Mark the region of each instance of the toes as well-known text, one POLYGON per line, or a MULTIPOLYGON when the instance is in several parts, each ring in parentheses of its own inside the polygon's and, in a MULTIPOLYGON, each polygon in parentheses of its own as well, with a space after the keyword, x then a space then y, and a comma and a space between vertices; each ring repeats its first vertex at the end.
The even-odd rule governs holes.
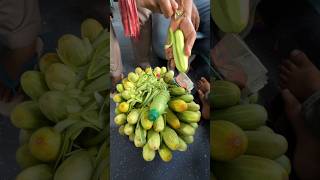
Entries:
POLYGON ((302 66, 308 64, 312 63, 311 62, 307 56, 306 55, 306 54, 299 50, 293 50, 290 54, 291 61, 298 66, 302 66))
POLYGON ((280 74, 280 82, 284 84, 285 86, 288 82, 288 80, 287 76, 286 76, 282 74, 280 74))
POLYGON ((288 70, 286 66, 282 65, 281 65, 279 69, 280 69, 280 74, 282 74, 286 76, 289 76, 290 75, 290 71, 289 68, 288 70))
POLYGON ((199 97, 202 102, 204 99, 204 93, 200 90, 198 90, 199 97))
POLYGON ((198 87, 200 90, 203 86, 203 84, 202 80, 199 80, 198 83, 198 87))
POLYGON ((297 67, 296 66, 293 62, 289 60, 285 60, 283 63, 283 65, 286 69, 290 71, 294 71, 297 67))
POLYGON ((202 82, 205 83, 209 83, 206 78, 202 77, 201 78, 202 82))

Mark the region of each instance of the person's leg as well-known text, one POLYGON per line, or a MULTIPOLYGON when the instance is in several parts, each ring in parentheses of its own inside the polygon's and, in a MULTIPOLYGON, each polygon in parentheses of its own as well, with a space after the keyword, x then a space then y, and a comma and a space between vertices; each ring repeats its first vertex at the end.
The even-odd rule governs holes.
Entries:
POLYGON ((123 67, 121 57, 121 55, 119 43, 116 37, 112 24, 111 22, 110 35, 110 68, 112 83, 113 86, 111 87, 115 87, 116 83, 117 83, 122 79, 123 67))
POLYGON ((2 74, 7 77, 1 77, 0 84, 0 101, 4 100, 7 101, 11 100, 13 95, 11 87, 7 87, 10 82, 18 81, 24 69, 24 65, 34 57, 36 53, 36 43, 37 37, 40 31, 41 22, 39 9, 38 0, 4 0, 0 2, 0 42, 6 46, 8 50, 0 56, 0 64, 4 70, 2 74))
POLYGON ((302 52, 298 50, 291 51, 290 59, 286 60, 280 67, 280 86, 285 89, 289 89, 294 95, 296 97, 300 100, 301 104, 303 102, 314 93, 320 90, 320 72, 307 56, 302 52))
POLYGON ((205 36, 203 38, 197 39, 193 48, 194 51, 200 52, 209 57, 210 51, 210 17, 211 13, 210 8, 210 1, 208 0, 194 0, 194 2, 198 10, 200 18, 200 25, 198 31, 200 33, 205 36))
POLYGON ((313 180, 320 179, 320 167, 319 163, 320 157, 320 144, 319 139, 316 138, 305 125, 305 122, 301 113, 301 104, 297 98, 287 89, 282 91, 282 95, 284 100, 286 117, 287 117, 292 127, 296 137, 296 142, 294 150, 292 163, 293 169, 295 173, 300 179, 305 180, 313 180))
POLYGON ((170 24, 170 19, 167 19, 161 14, 156 13, 152 15, 152 50, 155 55, 159 58, 162 59, 166 59, 166 57, 164 49, 165 43, 166 45, 168 29, 170 24))
POLYGON ((208 98, 208 93, 210 93, 210 84, 203 76, 198 82, 197 84, 199 97, 201 101, 202 105, 202 111, 201 109, 202 118, 207 120, 210 119, 210 104, 208 98))
POLYGON ((151 11, 147 9, 143 8, 138 8, 139 17, 141 25, 140 32, 140 36, 138 40, 134 40, 134 39, 131 40, 132 44, 133 51, 134 53, 135 59, 138 65, 139 66, 143 68, 150 66, 151 52, 151 38, 152 30, 151 28, 152 24, 151 15, 151 11))

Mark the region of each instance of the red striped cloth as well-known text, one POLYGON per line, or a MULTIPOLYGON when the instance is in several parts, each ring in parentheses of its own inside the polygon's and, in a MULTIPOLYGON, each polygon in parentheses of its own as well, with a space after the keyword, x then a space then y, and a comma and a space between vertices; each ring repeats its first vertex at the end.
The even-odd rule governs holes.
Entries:
POLYGON ((125 36, 130 37, 136 39, 138 39, 140 34, 140 29, 138 13, 136 2, 136 0, 119 0, 119 7, 121 15, 122 22, 125 36))

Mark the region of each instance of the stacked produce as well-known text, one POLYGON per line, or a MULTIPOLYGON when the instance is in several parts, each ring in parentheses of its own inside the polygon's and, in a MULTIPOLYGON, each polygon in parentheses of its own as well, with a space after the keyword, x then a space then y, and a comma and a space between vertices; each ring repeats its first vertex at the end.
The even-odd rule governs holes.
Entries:
POLYGON ((288 179, 291 169, 290 161, 285 155, 288 147, 288 143, 284 137, 275 133, 265 124, 268 117, 264 107, 255 103, 257 99, 252 97, 245 103, 240 103, 240 89, 233 83, 219 80, 214 82, 214 87, 210 96, 211 102, 215 110, 211 115, 212 119, 210 127, 211 145, 211 156, 214 160, 213 165, 213 178, 219 180, 232 180, 236 179, 241 180, 281 180, 288 179))
POLYGON ((193 101, 194 97, 183 88, 178 86, 174 80, 174 71, 169 71, 164 67, 157 67, 153 69, 149 67, 143 70, 139 66, 134 72, 130 72, 127 78, 123 79, 121 84, 116 85, 117 92, 112 99, 117 103, 115 111, 116 115, 113 121, 119 126, 119 134, 128 136, 135 146, 142 149, 142 155, 145 161, 152 161, 155 157, 157 150, 162 160, 168 163, 172 158, 172 151, 187 151, 187 145, 193 142, 195 133, 201 116, 200 110, 200 106, 193 101))
POLYGON ((109 67, 109 33, 98 21, 91 19, 86 19, 81 26, 81 38, 68 34, 61 37, 58 42, 57 52, 45 54, 40 61, 39 70, 29 71, 25 72, 21 78, 21 86, 25 94, 29 96, 30 100, 23 102, 15 107, 11 114, 11 120, 13 125, 20 129, 20 142, 21 146, 16 153, 16 159, 22 170, 16 177, 17 180, 100 180, 108 179, 108 169, 109 165, 108 155, 109 143, 108 138, 109 130, 108 126, 109 116, 109 101, 108 94, 110 81, 108 77, 109 67))

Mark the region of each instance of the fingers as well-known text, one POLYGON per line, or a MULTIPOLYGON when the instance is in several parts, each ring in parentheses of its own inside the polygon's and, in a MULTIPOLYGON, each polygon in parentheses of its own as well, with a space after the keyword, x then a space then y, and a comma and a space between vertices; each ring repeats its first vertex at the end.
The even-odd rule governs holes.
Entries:
POLYGON ((198 90, 199 98, 202 99, 204 98, 204 93, 200 90, 198 90))
POLYGON ((169 0, 159 0, 159 3, 160 9, 163 15, 167 18, 168 18, 172 17, 175 11, 175 9, 173 9, 173 7, 174 5, 177 9, 177 5, 178 6, 176 2, 174 3, 171 2, 175 0, 173 0, 167 1, 169 0))
POLYGON ((185 37, 185 54, 188 56, 192 55, 191 54, 191 50, 193 46, 196 39, 196 32, 194 28, 190 19, 188 18, 184 18, 179 26, 181 30, 182 30, 185 37))
POLYGON ((173 56, 172 47, 165 49, 165 55, 167 60, 169 60, 173 59, 173 56))
POLYGON ((174 13, 178 8, 178 2, 177 4, 176 0, 170 0, 170 2, 174 13))
POLYGON ((291 60, 286 60, 283 62, 283 66, 286 66, 284 67, 290 71, 294 71, 297 67, 291 60))
POLYGON ((173 58, 169 60, 168 63, 170 69, 173 70, 175 69, 175 63, 173 58))
POLYGON ((281 65, 280 68, 280 73, 287 76, 290 75, 290 70, 288 70, 285 66, 281 65))
POLYGON ((200 19, 198 11, 195 5, 193 3, 192 14, 192 22, 196 31, 198 31, 198 30, 200 23, 200 19))
POLYGON ((209 83, 206 78, 202 77, 201 76, 201 80, 204 82, 202 83, 209 83))
POLYGON ((300 66, 304 64, 304 63, 311 62, 307 56, 306 55, 306 54, 299 50, 294 50, 290 53, 290 57, 292 61, 292 62, 298 66, 300 66))

